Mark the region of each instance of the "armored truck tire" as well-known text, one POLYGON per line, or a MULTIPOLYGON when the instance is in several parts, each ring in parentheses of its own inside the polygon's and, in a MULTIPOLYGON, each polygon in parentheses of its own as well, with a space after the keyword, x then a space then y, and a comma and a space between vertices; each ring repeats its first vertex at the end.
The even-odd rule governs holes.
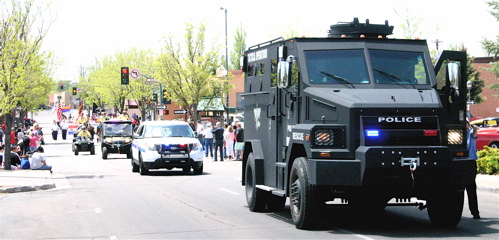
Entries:
POLYGON ((107 159, 108 157, 108 149, 105 147, 103 147, 102 150, 102 159, 107 159))
POLYGON ((263 190, 256 187, 256 175, 255 160, 252 152, 248 156, 248 158, 245 169, 245 185, 246 197, 249 209, 253 212, 261 212, 265 211, 266 206, 268 198, 268 193, 263 190))
POLYGON ((464 200, 464 191, 454 190, 456 191, 440 191, 433 194, 431 198, 427 199, 428 214, 432 224, 438 227, 449 228, 455 227, 460 221, 462 213, 464 200))
POLYGON ((298 157, 293 163, 290 174, 290 208, 292 219, 297 229, 312 229, 317 227, 321 219, 320 215, 324 207, 325 203, 320 201, 320 194, 317 187, 309 183, 309 174, 307 166, 307 159, 303 157, 298 157))

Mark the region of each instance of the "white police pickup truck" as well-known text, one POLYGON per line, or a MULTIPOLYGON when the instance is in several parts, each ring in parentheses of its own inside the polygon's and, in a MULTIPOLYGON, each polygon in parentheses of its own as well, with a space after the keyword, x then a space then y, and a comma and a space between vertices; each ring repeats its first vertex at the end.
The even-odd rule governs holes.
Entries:
POLYGON ((150 169, 166 169, 170 170, 174 168, 181 168, 184 173, 189 173, 192 167, 195 175, 200 175, 203 171, 203 148, 199 141, 190 127, 186 122, 176 121, 148 121, 141 124, 133 135, 132 146, 132 158, 131 163, 133 172, 140 172, 141 175, 148 175, 150 169))

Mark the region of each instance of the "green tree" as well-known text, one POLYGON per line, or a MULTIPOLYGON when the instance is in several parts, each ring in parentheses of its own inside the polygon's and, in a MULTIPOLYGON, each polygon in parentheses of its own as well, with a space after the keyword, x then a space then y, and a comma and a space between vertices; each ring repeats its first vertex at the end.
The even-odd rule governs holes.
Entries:
MULTIPOLYGON (((485 39, 480 43, 482 43, 482 47, 488 55, 492 55, 494 59, 494 61, 498 57, 499 53, 499 35, 498 35, 495 40, 485 39)), ((488 1, 487 4, 493 9, 489 12, 497 19, 495 20, 499 22, 499 1, 495 0, 493 1, 488 1)), ((494 74, 497 79, 499 79, 499 61, 496 61, 490 64, 491 68, 487 70, 494 74)), ((488 86, 487 87, 491 89, 499 92, 499 83, 495 83, 488 86)), ((499 97, 499 94, 495 94, 496 98, 499 97)))
POLYGON ((135 48, 131 48, 130 50, 119 52, 114 55, 106 56, 101 59, 97 60, 88 76, 80 78, 80 86, 83 90, 81 96, 88 105, 95 103, 102 108, 106 105, 112 106, 116 112, 123 112, 127 110, 125 107, 125 100, 130 99, 138 100, 140 102, 139 106, 143 118, 146 111, 150 106, 153 96, 153 90, 156 88, 146 82, 146 77, 141 77, 137 79, 130 78, 130 85, 122 85, 120 75, 121 67, 129 67, 130 69, 138 69, 144 74, 152 75, 155 56, 151 50, 142 50, 135 48))
MULTIPOLYGON (((467 71, 468 81, 472 81, 472 85, 469 91, 469 96, 471 101, 474 101, 475 104, 479 104, 485 101, 487 99, 481 95, 483 88, 485 85, 485 81, 482 79, 480 79, 480 72, 476 70, 473 66, 474 58, 468 54, 467 55, 467 71)), ((451 46, 452 50, 468 52, 468 50, 464 45, 462 42, 461 45, 457 47, 458 46, 451 46)))
POLYGON ((226 79, 218 79, 214 76, 217 66, 221 66, 220 55, 220 46, 212 45, 210 47, 206 41, 206 35, 207 27, 205 23, 200 23, 198 28, 191 23, 186 23, 184 39, 183 44, 174 40, 172 33, 165 38, 165 44, 161 53, 157 60, 157 69, 155 76, 162 84, 168 95, 167 97, 174 101, 179 105, 188 109, 191 114, 191 119, 195 120, 199 118, 197 114, 197 106, 202 98, 222 96, 228 93, 230 88, 226 79))
MULTIPOLYGON (((55 84, 49 76, 47 59, 50 59, 50 54, 40 50, 41 45, 47 31, 45 26, 36 21, 37 17, 42 17, 42 10, 39 8, 35 8, 34 1, 11 0, 10 2, 0 1, 1 6, 0 15, 0 114, 4 116, 6 120, 5 143, 5 152, 10 152, 10 146, 11 142, 10 135, 13 121, 12 116, 16 110, 27 111, 39 106, 43 102, 50 91, 55 84)), ((7 153, 4 160, 5 163, 4 168, 10 170, 11 166, 10 157, 7 153)))
POLYGON ((236 30, 234 37, 234 44, 233 49, 230 55, 230 69, 241 69, 241 65, 240 60, 243 55, 245 50, 246 50, 246 36, 247 36, 242 25, 240 25, 236 30))

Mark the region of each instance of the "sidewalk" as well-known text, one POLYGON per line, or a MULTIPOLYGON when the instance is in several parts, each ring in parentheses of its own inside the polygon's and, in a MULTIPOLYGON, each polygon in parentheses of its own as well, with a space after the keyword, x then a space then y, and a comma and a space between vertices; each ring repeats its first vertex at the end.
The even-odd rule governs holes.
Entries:
MULTIPOLYGON (((55 172, 51 174, 50 171, 40 170, 6 170, 0 169, 0 194, 4 193, 14 193, 30 191, 44 190, 56 188, 64 188, 65 182, 68 182, 63 174, 55 172)), ((484 175, 478 174, 476 180, 478 190, 489 191, 495 193, 499 193, 499 176, 495 175, 484 175)))

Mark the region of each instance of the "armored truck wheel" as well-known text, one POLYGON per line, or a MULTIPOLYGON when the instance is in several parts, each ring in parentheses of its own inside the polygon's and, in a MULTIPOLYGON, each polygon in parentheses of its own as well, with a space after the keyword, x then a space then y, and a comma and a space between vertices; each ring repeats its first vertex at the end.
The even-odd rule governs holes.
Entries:
POLYGON ((319 224, 321 211, 323 207, 324 203, 321 203, 319 191, 316 186, 310 184, 306 158, 300 157, 295 160, 292 166, 290 177, 290 207, 292 218, 297 229, 313 229, 319 224))
POLYGON ((248 156, 248 158, 245 170, 245 183, 246 197, 249 209, 254 212, 260 212, 264 211, 266 206, 268 193, 256 187, 256 177, 255 160, 252 152, 248 156))
POLYGON ((428 214, 432 224, 439 227, 443 227, 447 228, 454 227, 458 224, 461 218, 463 208, 464 198, 464 191, 441 191, 443 192, 433 194, 433 197, 427 200, 428 214))

